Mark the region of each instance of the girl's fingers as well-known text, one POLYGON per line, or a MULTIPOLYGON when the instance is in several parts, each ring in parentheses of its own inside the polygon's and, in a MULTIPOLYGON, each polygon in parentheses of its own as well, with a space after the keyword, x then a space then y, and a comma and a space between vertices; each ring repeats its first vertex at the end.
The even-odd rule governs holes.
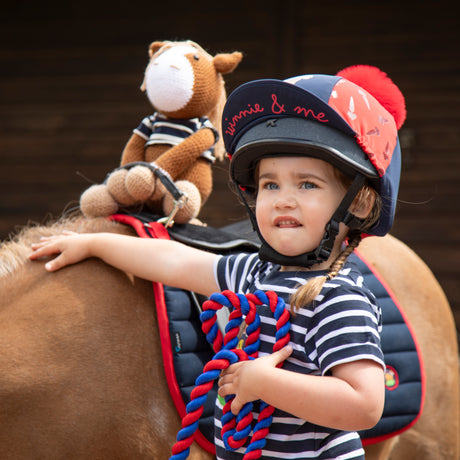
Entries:
POLYGON ((36 243, 31 245, 32 253, 28 256, 32 260, 42 257, 55 254, 61 252, 58 246, 54 243, 48 241, 46 242, 36 243))
POLYGON ((45 269, 50 272, 56 271, 66 265, 63 261, 62 258, 62 256, 59 256, 54 259, 50 261, 45 264, 45 269))
POLYGON ((41 242, 39 243, 35 243, 31 244, 31 248, 34 250, 37 250, 43 247, 45 247, 50 243, 46 242, 41 242))
POLYGON ((45 246, 34 251, 28 256, 32 260, 39 259, 43 257, 52 256, 58 254, 55 258, 49 261, 45 265, 45 269, 48 271, 56 271, 66 265, 66 261, 67 257, 62 253, 58 247, 50 246, 45 246))
POLYGON ((229 396, 227 395, 232 395, 236 393, 236 391, 232 382, 226 382, 221 385, 219 382, 218 389, 218 394, 222 397, 229 396))
POLYGON ((77 234, 75 232, 67 231, 63 231, 61 235, 45 236, 41 236, 39 243, 32 243, 31 246, 34 252, 33 255, 40 250, 46 249, 47 253, 48 254, 60 252, 60 249, 58 248, 58 244, 63 238, 77 234))
POLYGON ((233 415, 237 416, 243 407, 245 403, 239 401, 238 395, 237 394, 231 404, 231 411, 233 415))
POLYGON ((45 237, 37 243, 31 245, 32 252, 29 255, 29 259, 34 260, 51 256, 52 260, 47 261, 44 268, 49 271, 56 271, 68 265, 79 262, 88 256, 88 252, 85 243, 85 237, 75 237, 76 233, 68 231, 64 231, 61 235, 45 237))
POLYGON ((281 363, 290 356, 293 350, 291 345, 287 345, 276 352, 274 352, 271 356, 275 365, 277 365, 281 363))
POLYGON ((224 376, 223 376, 218 379, 218 386, 220 387, 224 385, 228 382, 229 379, 224 376))
POLYGON ((60 240, 64 236, 66 236, 64 237, 76 235, 76 233, 71 231, 64 230, 61 234, 57 235, 48 236, 44 236, 40 237, 40 242, 38 243, 34 243, 30 246, 35 247, 39 245, 45 245, 51 242, 60 240))
POLYGON ((40 242, 45 243, 56 239, 60 236, 56 235, 52 235, 54 236, 44 236, 40 237, 40 242))

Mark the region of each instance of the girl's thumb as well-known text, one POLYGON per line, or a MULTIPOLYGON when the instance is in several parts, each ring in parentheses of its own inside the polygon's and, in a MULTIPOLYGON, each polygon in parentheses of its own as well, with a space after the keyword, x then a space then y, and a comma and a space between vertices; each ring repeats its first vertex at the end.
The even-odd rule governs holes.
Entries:
POLYGON ((274 353, 272 355, 275 361, 275 365, 279 365, 281 363, 290 356, 293 350, 292 346, 291 345, 287 345, 274 353))

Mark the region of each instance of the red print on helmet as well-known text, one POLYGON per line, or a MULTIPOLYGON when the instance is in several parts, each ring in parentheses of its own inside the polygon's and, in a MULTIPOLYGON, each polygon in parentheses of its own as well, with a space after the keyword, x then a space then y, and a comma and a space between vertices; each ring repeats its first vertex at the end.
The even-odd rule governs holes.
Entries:
POLYGON ((276 94, 272 94, 271 96, 273 104, 272 105, 272 110, 273 114, 277 114, 278 115, 282 113, 286 112, 284 105, 285 104, 282 104, 278 103, 277 95, 276 94))
POLYGON ((260 106, 261 105, 257 103, 252 106, 249 103, 247 109, 240 110, 239 112, 232 117, 230 121, 226 120, 224 121, 228 121, 225 131, 229 135, 233 136, 236 130, 236 125, 240 120, 249 116, 256 113, 264 112, 264 108, 260 106))
POLYGON ((391 161, 391 156, 397 141, 397 129, 394 119, 386 109, 369 93, 353 83, 345 79, 341 79, 337 83, 334 88, 328 101, 329 105, 343 117, 355 132, 357 141, 363 149, 368 155, 372 163, 376 168, 380 176, 384 175, 387 168, 391 161))
POLYGON ((315 120, 324 123, 328 123, 325 112, 316 112, 311 108, 292 103, 295 101, 282 100, 276 93, 270 93, 271 102, 265 99, 265 103, 259 100, 257 103, 249 104, 244 108, 240 110, 230 118, 225 117, 223 123, 224 133, 230 136, 234 135, 240 127, 239 125, 243 126, 254 118, 258 118, 258 114, 263 113, 269 115, 293 115, 315 120))

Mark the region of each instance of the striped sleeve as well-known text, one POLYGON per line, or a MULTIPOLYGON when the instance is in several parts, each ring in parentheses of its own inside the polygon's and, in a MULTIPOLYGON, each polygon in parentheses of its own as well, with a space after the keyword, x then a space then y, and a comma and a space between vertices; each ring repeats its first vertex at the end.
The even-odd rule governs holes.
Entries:
POLYGON ((154 115, 150 116, 148 116, 143 119, 137 128, 136 127, 132 132, 140 136, 145 140, 148 140, 152 132, 154 120, 154 115))
POLYGON ((163 118, 157 118, 154 124, 153 129, 148 139, 147 145, 157 144, 178 145, 185 139, 196 131, 196 123, 190 122, 187 120, 179 120, 181 121, 163 118))
POLYGON ((215 141, 216 143, 219 139, 219 133, 215 127, 213 125, 209 119, 210 118, 204 117, 203 116, 200 120, 200 128, 208 128, 212 130, 215 137, 215 141))
POLYGON ((373 302, 371 298, 367 296, 358 288, 341 286, 340 288, 332 289, 316 307, 312 319, 312 326, 307 334, 306 343, 313 341, 308 347, 311 351, 310 357, 318 361, 322 376, 333 367, 337 365, 366 359, 375 361, 385 368, 383 353, 381 349, 379 329, 381 322, 380 310, 373 302))
POLYGON ((214 269, 215 273, 215 278, 220 290, 230 290, 234 292, 244 293, 248 292, 248 287, 254 278, 254 271, 257 267, 258 259, 257 253, 251 254, 243 254, 245 253, 228 256, 222 256, 216 260, 214 269))

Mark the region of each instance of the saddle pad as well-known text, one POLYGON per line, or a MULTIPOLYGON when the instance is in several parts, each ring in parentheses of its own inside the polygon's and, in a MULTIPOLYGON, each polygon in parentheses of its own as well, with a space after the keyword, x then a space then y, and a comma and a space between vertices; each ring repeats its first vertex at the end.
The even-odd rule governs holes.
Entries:
MULTIPOLYGON (((356 264, 363 275, 365 284, 376 297, 382 310, 383 327, 381 337, 381 343, 387 367, 385 378, 385 404, 382 418, 374 428, 359 432, 364 446, 379 442, 396 435, 411 427, 418 419, 421 414, 424 398, 424 370, 416 340, 397 300, 375 270, 357 250, 350 256, 350 260, 356 264)), ((179 414, 183 418, 197 377, 202 373, 204 365, 213 358, 214 354, 201 329, 200 315, 202 302, 206 299, 190 292, 153 282, 165 373, 173 401, 179 414)), ((219 253, 225 253, 250 248, 257 251, 257 245, 241 238, 232 238, 232 234, 208 227, 203 227, 205 236, 200 236, 200 226, 189 233, 186 225, 181 228, 178 240, 219 253), (217 233, 218 247, 213 247, 213 231, 217 233), (230 237, 228 242, 223 241, 226 237, 230 237)), ((208 395, 195 437, 196 441, 208 452, 215 454, 213 431, 214 427, 213 415, 217 388, 216 382, 208 395)), ((173 232, 168 232, 163 225, 148 220, 150 216, 144 217, 141 222, 138 216, 112 215, 112 219, 132 226, 141 237, 168 238, 175 239, 173 232)))
MULTIPOLYGON (((167 230, 170 238, 190 246, 220 254, 239 252, 257 252, 260 245, 249 228, 244 229, 240 226, 240 232, 233 231, 233 225, 219 229, 213 227, 189 224, 175 224, 167 230)), ((145 226, 148 228, 152 225, 157 225, 159 216, 153 214, 144 213, 140 214, 115 214, 112 219, 124 222, 134 227, 138 232, 138 228, 145 226)), ((139 231, 143 232, 142 227, 139 231)))
POLYGON ((417 421, 421 414, 424 402, 425 390, 425 378, 422 357, 414 334, 397 299, 372 265, 368 263, 359 251, 355 251, 348 259, 356 263, 364 278, 364 282, 377 299, 382 311, 382 318, 383 326, 381 336, 381 344, 386 365, 385 382, 385 402, 383 414, 377 425, 371 429, 359 432, 364 445, 376 443, 401 433, 411 427, 417 421))

